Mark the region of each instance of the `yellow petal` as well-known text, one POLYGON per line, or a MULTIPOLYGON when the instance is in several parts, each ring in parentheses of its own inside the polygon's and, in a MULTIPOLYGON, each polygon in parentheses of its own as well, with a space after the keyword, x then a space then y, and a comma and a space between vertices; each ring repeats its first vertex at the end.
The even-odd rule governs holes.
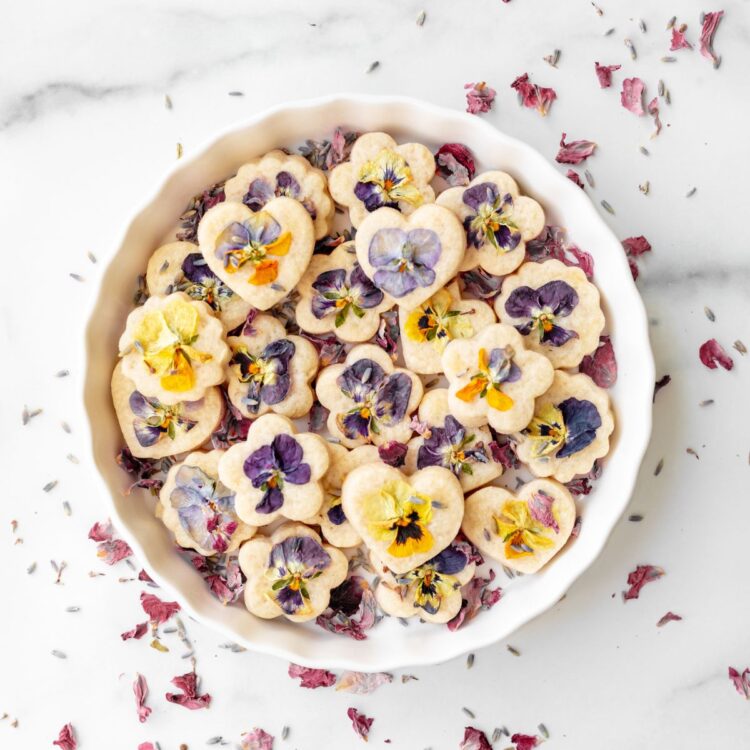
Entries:
POLYGON ((463 401, 468 402, 473 401, 483 390, 486 384, 486 380, 483 378, 473 378, 468 384, 456 392, 456 396, 463 401))
POLYGON ((185 301, 178 297, 169 301, 164 309, 164 318, 171 331, 179 337, 181 341, 187 343, 195 336, 198 330, 199 320, 199 313, 193 304, 185 301))
POLYGON ((265 246, 265 250, 269 254, 277 256, 283 256, 287 254, 290 248, 292 240, 292 233, 288 231, 282 233, 275 241, 265 246))
POLYGON ((169 373, 162 376, 161 381, 161 386, 166 390, 172 392, 185 392, 191 390, 195 383, 195 374, 192 366, 186 355, 179 349, 175 351, 171 369, 169 373))
POLYGON ((514 403, 513 399, 503 392, 494 386, 491 386, 488 391, 486 396, 488 405, 493 408, 499 411, 508 411, 513 407, 514 403))
POLYGON ((422 307, 420 307, 413 310, 408 316, 404 327, 407 337, 411 340, 417 342, 424 342, 426 339, 426 331, 420 327, 419 322, 424 315, 424 311, 422 307))
POLYGON ((254 267, 254 275, 248 278, 248 282, 253 285, 263 285, 275 281, 278 275, 278 264, 277 260, 265 259, 257 263, 254 267))
POLYGON ((133 337, 135 341, 139 343, 142 350, 145 354, 155 353, 175 343, 176 339, 175 335, 169 328, 162 311, 156 310, 145 314, 136 327, 133 337))

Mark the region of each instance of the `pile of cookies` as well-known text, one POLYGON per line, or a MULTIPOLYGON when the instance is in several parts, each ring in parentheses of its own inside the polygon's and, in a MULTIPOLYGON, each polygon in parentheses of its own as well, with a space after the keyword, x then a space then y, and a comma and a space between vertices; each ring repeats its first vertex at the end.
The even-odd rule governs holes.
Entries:
POLYGON ((376 598, 384 613, 444 624, 461 609, 461 589, 474 577, 477 558, 470 548, 514 571, 534 574, 568 542, 576 519, 576 505, 565 483, 588 472, 607 453, 614 422, 607 393, 576 368, 598 345, 605 323, 598 291, 581 270, 554 260, 526 263, 526 245, 545 229, 544 210, 503 171, 488 171, 436 195, 435 158, 424 144, 398 143, 385 132, 359 135, 346 160, 325 173, 303 158, 277 150, 246 164, 224 185, 224 199, 204 212, 197 228, 197 242, 174 241, 155 250, 147 268, 148 300, 129 314, 112 380, 113 402, 127 447, 135 458, 174 458, 160 493, 157 513, 180 546, 206 556, 239 555, 246 608, 258 617, 309 621, 328 608, 331 590, 344 583, 354 563, 366 559, 376 572, 376 598), (508 489, 497 484, 504 468, 491 449, 498 439, 509 440, 533 479, 508 489), (228 406, 251 422, 245 438, 224 450, 211 449, 210 439, 228 406), (473 269, 500 279, 494 300, 472 299, 459 275, 473 269), (398 360, 377 341, 382 316, 397 312, 401 346, 398 360), (322 364, 314 341, 325 334, 345 343, 339 362, 322 364), (324 431, 300 427, 316 402, 329 411, 324 431), (350 222, 350 241, 327 243, 336 213, 350 222), (294 332, 276 311, 294 304, 294 332))

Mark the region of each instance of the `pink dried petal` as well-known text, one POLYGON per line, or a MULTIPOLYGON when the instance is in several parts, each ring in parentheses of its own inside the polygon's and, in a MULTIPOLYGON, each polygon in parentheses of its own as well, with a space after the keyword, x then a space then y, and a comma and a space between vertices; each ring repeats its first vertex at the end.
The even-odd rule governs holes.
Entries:
POLYGON ((352 726, 356 734, 365 741, 367 741, 370 730, 374 720, 361 713, 351 706, 347 711, 347 715, 352 722, 352 726))
POLYGON ((599 62, 595 62, 595 70, 601 88, 607 88, 611 86, 612 80, 612 72, 620 69, 621 65, 616 65, 604 66, 599 64, 599 62))
POLYGON ((77 743, 75 735, 75 731, 71 723, 67 723, 60 731, 57 740, 53 741, 53 745, 57 746, 63 750, 76 750, 77 746, 77 743))
POLYGON ((391 683, 393 680, 393 675, 385 672, 369 673, 352 671, 343 673, 340 677, 336 686, 336 690, 359 695, 366 695, 371 693, 378 689, 382 685, 391 683))
POLYGON ((138 750, 156 750, 155 746, 150 742, 143 742, 138 745, 138 750))
POLYGON ((710 339, 702 344, 699 350, 700 359, 703 364, 710 369, 717 369, 717 365, 721 365, 725 370, 729 371, 733 369, 734 363, 732 359, 718 342, 716 339, 710 339))
POLYGON ((473 154, 465 145, 457 143, 445 143, 435 154, 436 165, 438 174, 442 177, 452 186, 464 186, 469 184, 476 171, 473 154))
POLYGON ((492 750, 492 746, 486 737, 485 733, 471 726, 466 726, 463 740, 459 746, 459 750, 492 750))
POLYGON ((520 101, 524 107, 537 109, 542 116, 546 116, 552 103, 557 97, 556 92, 551 88, 539 86, 530 82, 528 74, 526 73, 515 79, 510 87, 518 92, 520 101))
POLYGON ((539 745, 539 738, 535 736, 516 733, 511 736, 511 741, 515 746, 517 750, 532 750, 539 745))
POLYGON ((528 501, 528 505, 530 516, 547 528, 551 528, 557 533, 559 533, 559 525, 552 509, 554 502, 554 498, 546 493, 542 492, 535 492, 528 501))
POLYGON ((376 598, 368 582, 360 576, 352 575, 332 591, 329 607, 316 620, 316 624, 331 632, 347 636, 357 640, 367 640, 367 631, 372 628, 379 619, 376 598))
POLYGON ((121 638, 123 641, 131 639, 139 639, 143 637, 148 630, 148 622, 144 622, 137 625, 131 630, 125 632, 121 634, 121 638))
POLYGON ((659 104, 658 99, 659 98, 655 97, 648 103, 647 107, 648 113, 654 117, 654 122, 656 129, 651 138, 656 137, 660 132, 662 128, 662 124, 660 120, 659 113, 659 104))
POLYGON ((431 429, 429 425, 426 421, 420 421, 417 415, 413 415, 409 424, 410 429, 411 429, 423 438, 428 439, 431 435, 431 429))
POLYGON ((623 107, 638 116, 643 116, 645 113, 642 102, 645 85, 643 81, 639 78, 624 78, 621 96, 621 103, 623 107))
POLYGON ((497 575, 491 568, 488 579, 477 575, 462 588, 462 605, 458 614, 446 624, 449 630, 454 631, 458 629, 475 617, 481 609, 489 609, 499 602, 502 597, 502 589, 498 587, 489 590, 489 585, 497 575))
POLYGON ((685 36, 685 32, 688 24, 683 24, 678 27, 675 25, 672 29, 672 33, 670 51, 675 51, 686 48, 688 49, 692 49, 692 45, 687 40, 685 36))
POLYGON ((105 563, 109 565, 113 565, 122 560, 132 556, 133 552, 127 543, 122 540, 116 539, 102 542, 97 545, 97 556, 105 563))
POLYGON ((91 528, 88 534, 88 539, 98 542, 105 542, 111 540, 114 533, 110 519, 104 522, 96 522, 91 528))
POLYGON ((506 436, 498 436, 497 440, 490 441, 489 446, 493 460, 500 464, 506 469, 513 469, 519 466, 519 461, 516 452, 516 445, 506 436))
POLYGON ((143 609, 149 617, 151 622, 157 624, 162 624, 168 620, 181 609, 177 602, 164 602, 154 595, 142 592, 140 597, 141 601, 141 605, 143 609))
POLYGON ((145 723, 152 711, 151 707, 146 706, 145 702, 148 695, 148 687, 146 679, 141 674, 137 674, 133 686, 138 717, 140 722, 145 723))
POLYGON ((652 250, 652 247, 648 241, 644 236, 638 236, 636 237, 630 237, 623 240, 622 244, 626 251, 627 255, 637 257, 652 250))
POLYGON ((252 731, 243 735, 240 743, 242 750, 273 750, 274 740, 274 736, 269 734, 262 729, 255 727, 252 731))
POLYGON ((747 668, 740 674, 738 670, 730 666, 728 669, 728 675, 738 693, 746 699, 750 699, 750 668, 747 668))
POLYGON ((676 614, 670 611, 666 613, 661 617, 657 623, 657 627, 662 627, 670 622, 676 621, 680 621, 683 619, 682 616, 676 614))
POLYGON ((138 575, 138 580, 144 582, 150 583, 154 583, 153 579, 150 576, 145 570, 146 569, 141 569, 138 575))
POLYGON ((497 92, 484 82, 478 82, 476 83, 468 83, 464 85, 464 89, 468 89, 466 94, 467 106, 467 112, 473 114, 478 114, 488 112, 492 107, 497 92))
POLYGON ((699 46, 701 55, 712 60, 714 66, 718 65, 719 59, 713 49, 713 37, 720 21, 724 14, 724 11, 705 13, 702 29, 700 36, 699 46))
POLYGON ((584 184, 577 172, 569 168, 565 176, 569 179, 582 189, 584 189, 584 184))
POLYGON ((193 671, 183 675, 174 677, 171 681, 173 685, 183 692, 179 693, 167 693, 166 698, 169 702, 177 704, 191 710, 196 710, 209 707, 212 697, 208 694, 199 695, 197 691, 197 674, 193 671))
POLYGON ((319 669, 309 668, 290 663, 288 670, 289 677, 293 679, 300 678, 300 687, 314 689, 322 687, 331 687, 336 681, 336 675, 329 671, 324 669, 319 669))
POLYGON ((394 440, 385 443, 378 447, 378 453, 380 460, 389 465, 397 468, 403 466, 407 451, 407 445, 394 440))
POLYGON ((598 348, 591 354, 584 357, 579 368, 581 372, 589 376, 600 388, 610 388, 616 383, 617 377, 617 363, 613 347, 609 336, 604 335, 600 337, 598 348))
POLYGON ((564 484, 572 494, 577 497, 588 495, 592 489, 592 482, 598 479, 601 475, 602 471, 602 466, 598 460, 594 462, 591 470, 587 474, 578 477, 564 484))
POLYGON ((572 261, 563 256, 562 261, 565 265, 580 268, 589 280, 594 276, 594 262, 593 258, 588 252, 581 250, 576 245, 571 245, 566 248, 566 252, 574 256, 575 262, 572 261))
POLYGON ((651 565, 640 565, 628 575, 627 582, 630 587, 623 595, 624 600, 638 599, 641 590, 646 584, 654 581, 663 576, 665 572, 662 568, 651 565))
POLYGON ((597 146, 595 142, 583 139, 572 141, 566 144, 565 139, 567 134, 563 131, 560 143, 560 148, 556 157, 556 162, 561 163, 577 165, 584 161, 593 154, 597 146))

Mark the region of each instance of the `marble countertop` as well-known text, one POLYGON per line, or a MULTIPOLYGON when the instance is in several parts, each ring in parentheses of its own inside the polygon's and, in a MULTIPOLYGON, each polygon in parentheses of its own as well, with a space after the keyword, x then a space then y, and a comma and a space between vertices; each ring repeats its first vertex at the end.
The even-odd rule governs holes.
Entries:
POLYGON ((215 736, 235 747, 241 733, 257 725, 277 736, 276 748, 310 749, 358 747, 345 711, 353 705, 376 719, 369 744, 407 750, 459 748, 465 725, 538 735, 540 722, 549 729, 549 748, 741 748, 750 743, 750 705, 733 690, 726 668, 750 666, 747 548, 750 431, 747 419, 748 360, 730 347, 737 338, 750 344, 750 307, 745 170, 749 163, 747 83, 750 2, 730 0, 713 9, 685 0, 657 9, 650 0, 601 1, 601 17, 587 0, 471 0, 393 0, 370 4, 334 2, 199 3, 189 0, 48 3, 30 0, 4 7, 0 46, 5 81, 0 89, 0 198, 7 276, 0 305, 0 349, 3 353, 0 449, 5 485, 0 511, 0 562, 6 606, 0 624, 0 747, 9 750, 48 748, 64 723, 73 722, 82 749, 134 750, 147 739, 168 750, 203 748, 215 736), (223 638, 187 620, 204 689, 214 696, 210 711, 187 711, 164 701, 171 677, 190 670, 181 643, 172 635, 169 654, 150 649, 147 640, 123 643, 118 635, 139 621, 141 585, 125 562, 111 569, 98 560, 86 532, 105 513, 91 481, 93 467, 73 461, 81 446, 81 331, 99 277, 125 219, 175 158, 178 142, 189 155, 214 132, 278 102, 340 91, 410 95, 461 110, 465 105, 463 83, 484 79, 498 91, 494 109, 484 117, 509 134, 524 139, 552 161, 562 132, 600 144, 587 164, 597 187, 586 188, 597 205, 604 198, 616 212, 602 214, 620 238, 644 234, 653 246, 638 281, 650 315, 658 375, 669 374, 673 381, 656 398, 654 433, 628 513, 644 516, 639 524, 623 518, 601 557, 558 605, 504 642, 477 653, 470 671, 464 659, 413 671, 419 681, 395 681, 369 696, 303 690, 289 679, 284 661, 221 648, 223 638), (723 63, 717 70, 696 50, 670 53, 666 22, 675 13, 697 46, 701 10, 726 10, 714 43, 723 63), (619 105, 620 83, 626 75, 644 78, 651 99, 661 78, 671 93, 671 105, 662 104, 663 133, 651 140, 652 118, 637 118, 619 105), (547 118, 520 106, 509 84, 524 71, 559 94, 547 118), (662 566, 667 574, 625 605, 620 597, 629 571, 642 562, 662 566), (698 360, 698 345, 715 336, 735 357, 734 371, 708 370, 698 360), (136 671, 148 677, 153 713, 146 724, 138 724, 131 685, 136 671), (600 90, 593 61, 622 65, 612 89, 600 90), (22 427, 21 415, 25 404, 44 411, 22 427), (685 619, 657 628, 656 623, 669 609, 685 619), (542 60, 557 48, 562 51, 556 70, 542 60), (57 586, 51 561, 68 563, 57 586), (634 43, 638 59, 631 60, 624 38, 634 43))

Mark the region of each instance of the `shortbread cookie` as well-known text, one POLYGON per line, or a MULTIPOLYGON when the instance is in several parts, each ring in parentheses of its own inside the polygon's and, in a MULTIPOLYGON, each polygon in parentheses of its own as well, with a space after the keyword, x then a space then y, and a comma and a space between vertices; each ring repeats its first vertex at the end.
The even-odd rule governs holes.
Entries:
POLYGON ((329 233, 335 207, 327 189, 325 177, 322 171, 311 166, 307 160, 300 156, 287 154, 280 150, 276 149, 243 165, 232 179, 228 180, 224 188, 227 201, 243 203, 253 211, 259 211, 275 197, 285 196, 300 202, 307 211, 313 221, 316 240, 320 239, 329 233))
POLYGON ((404 618, 419 616, 422 620, 432 623, 446 623, 459 613, 462 603, 461 587, 470 581, 475 571, 475 564, 469 560, 465 552, 456 546, 451 545, 426 562, 411 571, 395 576, 388 574, 384 565, 374 567, 381 574, 376 591, 376 597, 382 610, 392 616, 404 618))
POLYGON ((448 344, 442 356, 443 370, 449 382, 448 405, 450 412, 463 424, 469 427, 489 423, 498 433, 510 434, 523 428, 533 416, 535 398, 546 391, 552 383, 554 372, 552 366, 544 356, 525 349, 522 336, 509 325, 495 324, 485 328, 471 339, 454 340, 448 344))
POLYGON ((252 306, 245 301, 211 271, 201 253, 198 246, 190 242, 173 242, 162 246, 153 253, 148 263, 146 275, 146 283, 149 294, 163 296, 176 292, 185 292, 189 297, 206 302, 228 331, 234 328, 245 320, 252 306))
POLYGON ((314 619, 328 607, 330 599, 330 591, 345 581, 348 571, 348 560, 342 552, 334 547, 322 544, 319 535, 304 525, 297 523, 287 523, 278 527, 270 537, 258 536, 242 545, 239 555, 239 565, 247 579, 244 591, 245 606, 253 614, 266 620, 282 616, 294 622, 304 622, 314 619))
POLYGON ((405 462, 405 470, 410 473, 431 466, 441 466, 452 471, 459 480, 465 493, 494 480, 502 474, 502 465, 492 459, 489 446, 493 438, 487 427, 466 428, 449 410, 447 389, 433 389, 425 394, 419 407, 418 415, 420 422, 426 425, 428 432, 414 438, 409 442, 405 462))
POLYGON ((313 402, 313 395, 310 383, 317 373, 318 355, 313 344, 299 336, 287 335, 283 324, 277 319, 269 315, 258 315, 252 322, 252 333, 227 338, 232 354, 227 370, 227 392, 230 400, 246 418, 254 418, 271 411, 293 419, 301 417, 309 412, 313 402))
POLYGON ((477 176, 465 187, 453 187, 442 192, 436 202, 454 212, 464 226, 467 240, 467 249, 460 270, 465 271, 480 266, 493 275, 505 275, 517 268, 524 260, 526 242, 538 236, 545 226, 545 216, 542 207, 533 199, 520 195, 518 186, 512 176, 500 171, 489 171, 477 176))
POLYGON ((186 401, 196 401, 202 398, 208 389, 224 381, 224 368, 230 353, 224 339, 224 328, 206 303, 192 299, 182 292, 176 292, 165 297, 150 297, 144 305, 133 310, 128 316, 125 330, 120 339, 119 344, 123 375, 132 380, 143 395, 156 398, 163 404, 172 405, 186 401))
POLYGON ((484 487, 466 498, 466 506, 462 529, 467 538, 484 554, 521 573, 535 573, 553 558, 567 542, 575 523, 576 509, 574 501, 568 489, 557 482, 546 479, 536 479, 524 485, 514 493, 499 487, 484 487))
POLYGON ((491 306, 478 300, 461 300, 458 283, 452 283, 413 309, 408 309, 403 306, 399 306, 399 321, 401 333, 401 345, 406 366, 413 371, 422 374, 436 374, 442 372, 441 356, 446 346, 451 340, 461 338, 470 338, 487 326, 497 322, 491 306))
POLYGON ((237 513, 246 523, 258 526, 268 525, 279 517, 295 520, 303 520, 318 513, 324 498, 322 479, 329 467, 329 456, 325 441, 317 435, 310 433, 297 433, 290 419, 274 414, 266 414, 254 421, 250 427, 245 442, 234 445, 226 451, 219 464, 219 475, 223 483, 235 491, 237 513))
POLYGON ((527 347, 545 355, 556 368, 571 368, 577 366, 585 356, 597 348, 605 320, 600 305, 599 291, 586 277, 581 269, 567 266, 556 260, 548 260, 542 263, 530 262, 522 265, 516 273, 504 279, 501 293, 495 301, 495 309, 500 321, 514 326, 523 336, 527 347))
POLYGON ((429 203, 405 217, 393 208, 383 208, 371 214, 362 222, 355 239, 358 262, 366 274, 380 290, 393 297, 398 304, 411 309, 425 301, 441 288, 456 274, 465 250, 465 235, 460 222, 448 209, 429 203))
POLYGON ((380 445, 393 440, 405 443, 411 437, 410 416, 417 407, 423 395, 423 386, 418 376, 407 370, 395 367, 388 354, 382 349, 372 344, 363 344, 355 347, 350 351, 343 363, 326 367, 319 373, 316 384, 317 399, 330 411, 327 423, 329 432, 346 446, 352 448, 369 443, 380 445))
POLYGON ((556 371, 553 383, 549 390, 536 400, 533 419, 518 437, 517 455, 521 461, 527 464, 534 475, 542 477, 551 476, 563 483, 570 481, 574 476, 588 473, 596 460, 605 456, 609 450, 609 438, 614 428, 614 420, 607 392, 596 385, 587 375, 581 374, 570 375, 562 371, 556 371))
POLYGON ((223 451, 215 450, 207 453, 199 452, 190 453, 182 462, 175 464, 170 468, 160 493, 160 502, 162 507, 161 520, 172 531, 179 546, 193 549, 205 556, 234 552, 244 542, 255 534, 256 528, 242 522, 235 511, 235 494, 218 479, 218 467, 223 451))
POLYGON ((353 242, 346 242, 336 248, 329 256, 314 255, 297 288, 299 298, 295 313, 297 324, 305 331, 317 335, 333 332, 343 341, 358 343, 369 339, 376 334, 380 321, 380 313, 391 308, 395 303, 393 299, 375 286, 365 274, 357 261, 353 242))
POLYGON ((429 149, 419 143, 409 143, 398 145, 390 135, 380 132, 365 133, 357 139, 352 148, 349 161, 334 167, 329 176, 329 189, 335 201, 349 210, 350 221, 354 227, 359 227, 369 213, 385 206, 395 209, 406 215, 424 203, 432 203, 436 197, 430 184, 435 172, 435 160, 429 149))
POLYGON ((314 232, 312 220, 302 205, 288 196, 271 199, 260 211, 254 212, 241 203, 225 202, 210 209, 201 220, 198 229, 198 238, 201 251, 212 271, 235 292, 247 302, 262 311, 270 308, 291 292, 308 266, 314 247, 314 232))
POLYGON ((347 476, 342 487, 342 503, 346 516, 362 538, 366 546, 372 551, 396 574, 402 574, 419 566, 447 547, 457 534, 463 514, 463 493, 459 482, 451 471, 440 467, 429 467, 407 477, 397 469, 382 463, 357 467, 347 476))
POLYGON ((158 398, 145 396, 137 390, 134 383, 122 373, 122 363, 118 363, 113 372, 111 384, 113 403, 123 437, 132 455, 139 458, 161 458, 194 450, 208 440, 221 421, 224 411, 224 402, 219 389, 215 387, 207 389, 203 397, 196 401, 179 402, 171 405, 164 404, 158 398))

